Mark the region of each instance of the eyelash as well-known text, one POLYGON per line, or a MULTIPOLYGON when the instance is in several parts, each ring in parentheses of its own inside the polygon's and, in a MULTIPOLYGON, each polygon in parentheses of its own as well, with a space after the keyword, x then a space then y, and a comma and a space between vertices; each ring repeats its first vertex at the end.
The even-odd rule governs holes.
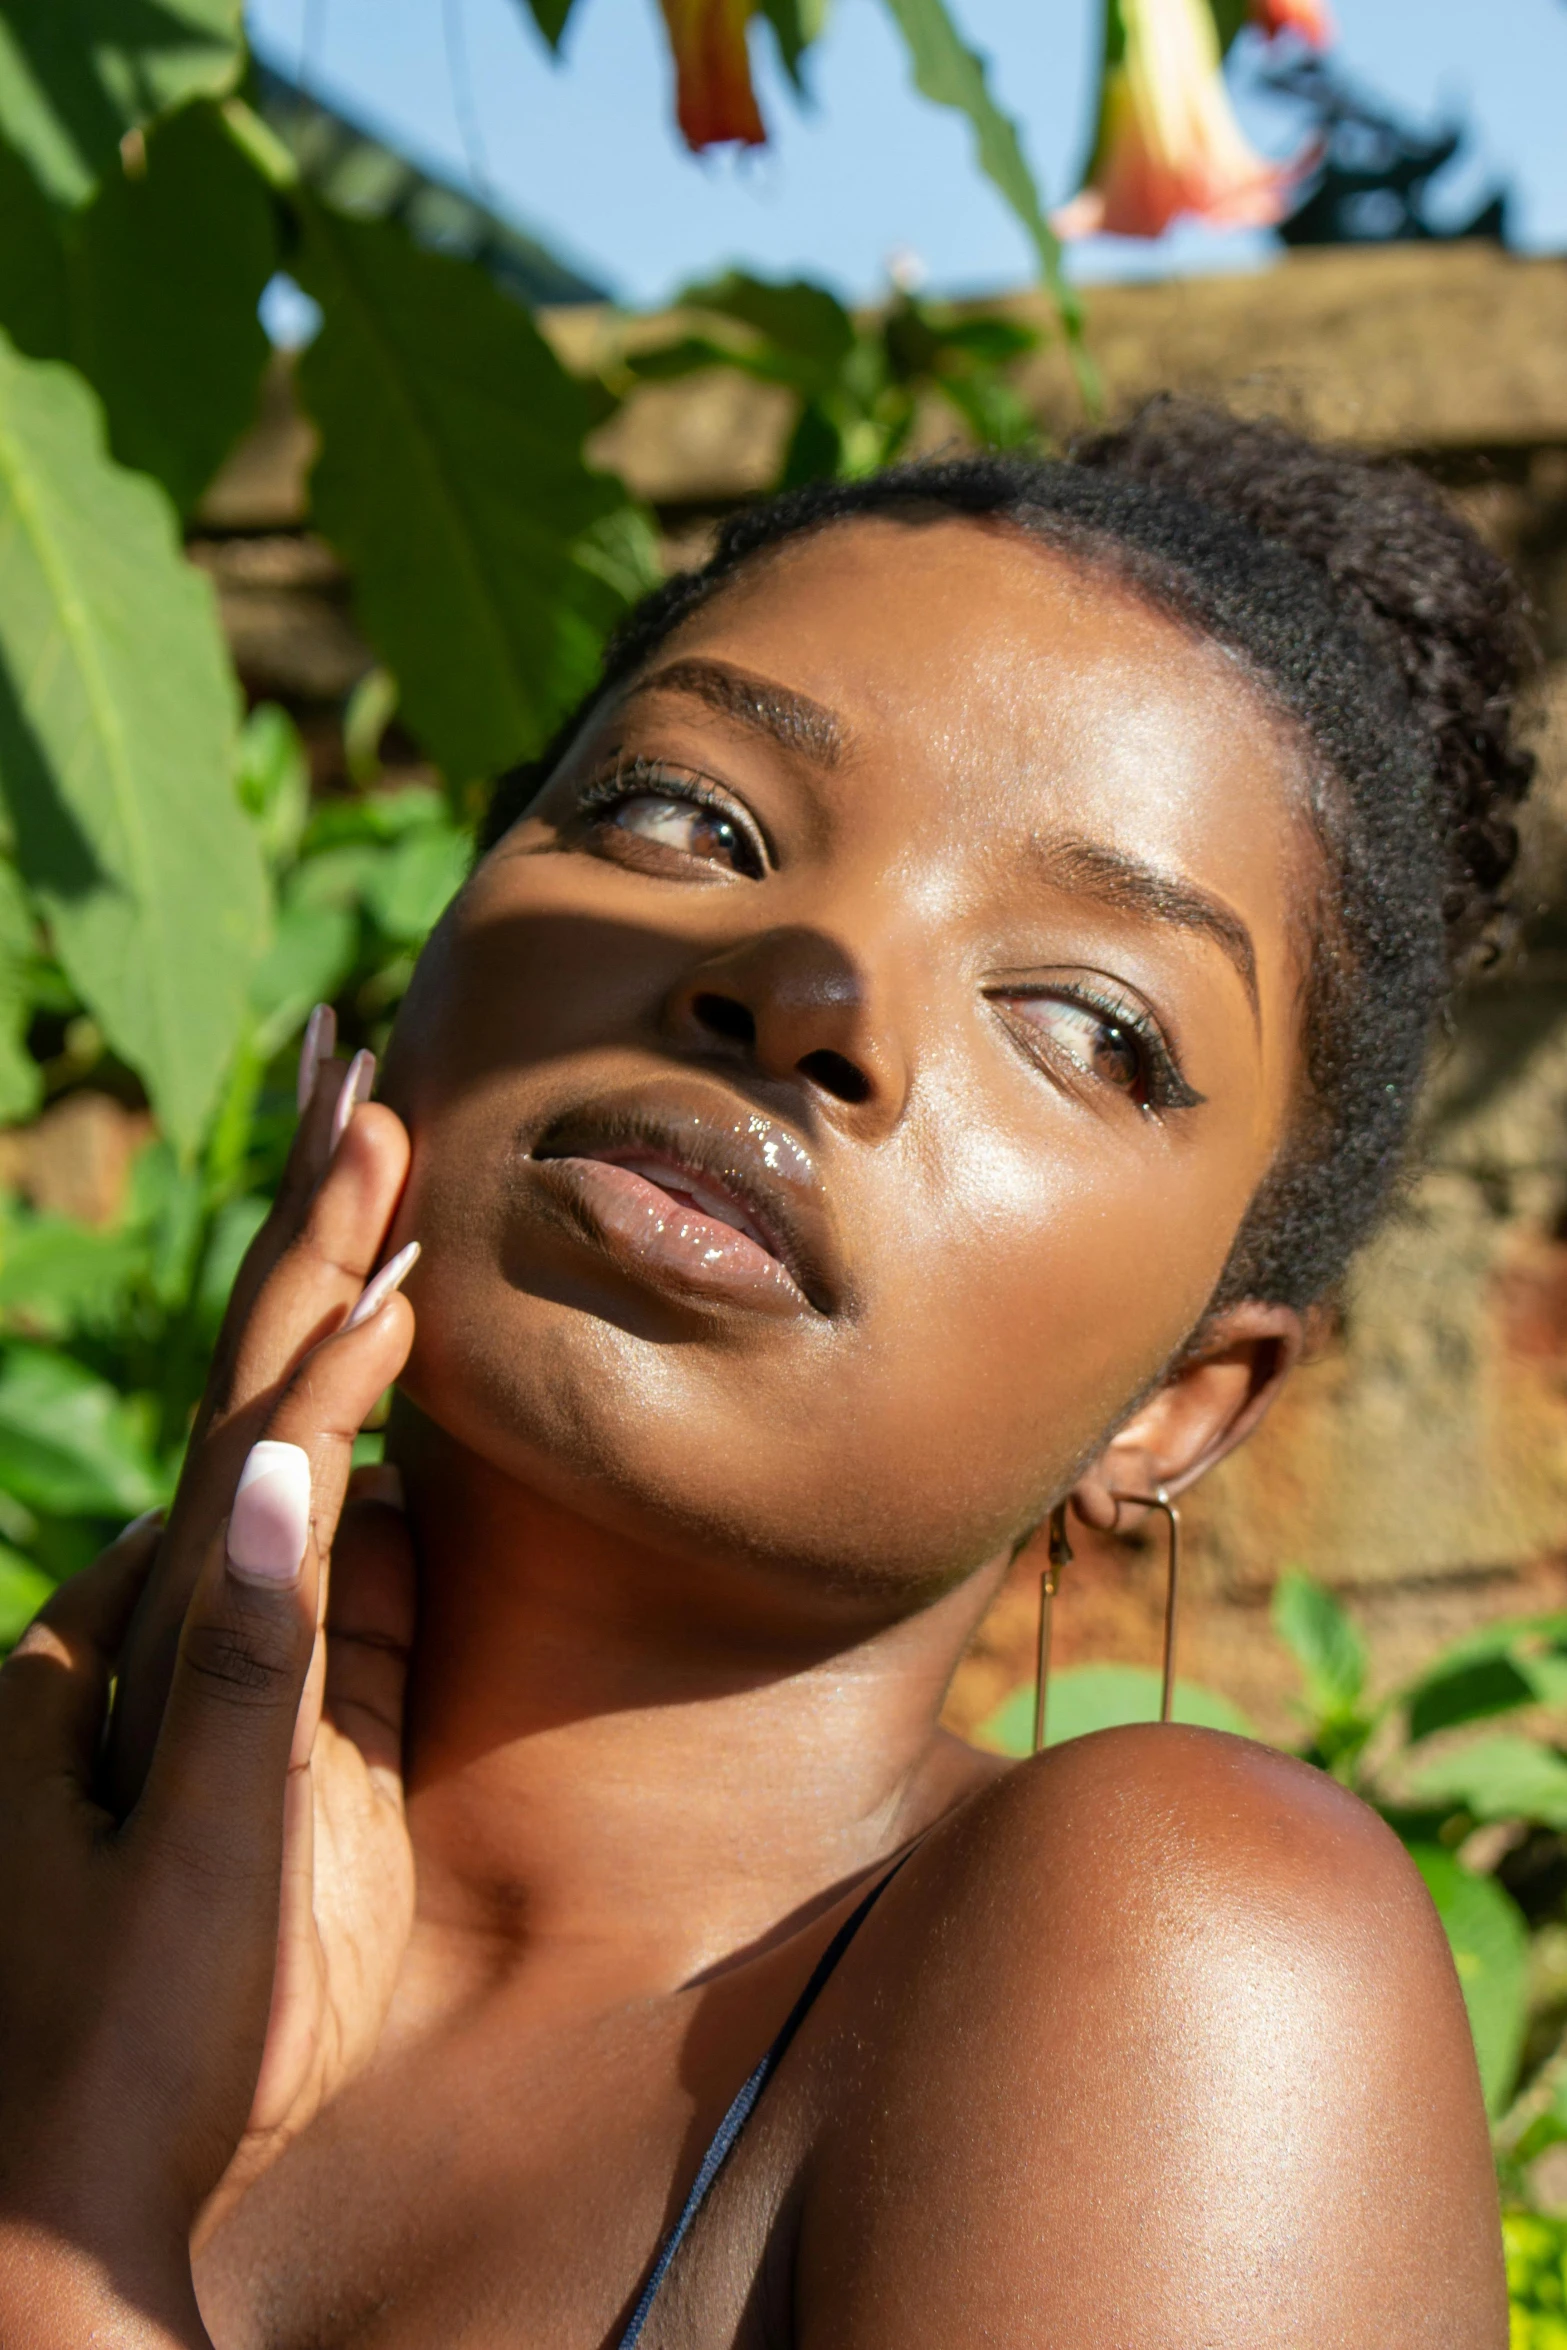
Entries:
MULTIPOLYGON (((1137 1106, 1147 1115, 1198 1106, 1205 1098, 1186 1081, 1158 1024, 1144 1008, 1107 988, 1100 991, 1077 980, 1070 985, 1008 988, 1004 993, 1009 997, 1055 1000, 1086 1008, 1108 1024, 1128 1034, 1137 1046, 1143 1072, 1137 1106)), ((1030 1050, 1046 1050, 1043 1038, 1030 1041, 1030 1050)), ((1074 1061, 1072 1066, 1080 1071, 1082 1065, 1074 1061)))
POLYGON ((628 760, 618 759, 612 768, 585 782, 576 796, 577 814, 585 820, 603 819, 619 807, 640 797, 657 796, 681 801, 717 815, 732 826, 751 851, 760 874, 772 863, 764 839, 736 802, 700 777, 676 770, 639 754, 628 760))
MULTIPOLYGON (((713 813, 732 825, 751 851, 760 872, 772 864, 766 843, 735 801, 699 777, 638 754, 630 759, 618 758, 612 767, 585 782, 576 795, 577 814, 587 822, 608 817, 614 810, 639 797, 656 796, 677 800, 713 813)), ((1053 999, 1080 1006, 1131 1037, 1137 1048, 1143 1072, 1137 1106, 1150 1115, 1199 1105, 1205 1098, 1187 1083, 1158 1024, 1142 1006, 1108 988, 1097 989, 1078 981, 1069 986, 1017 986, 1003 992, 1017 998, 1053 999)), ((1030 1050, 1048 1050, 1042 1038, 1030 1041, 1030 1050)))

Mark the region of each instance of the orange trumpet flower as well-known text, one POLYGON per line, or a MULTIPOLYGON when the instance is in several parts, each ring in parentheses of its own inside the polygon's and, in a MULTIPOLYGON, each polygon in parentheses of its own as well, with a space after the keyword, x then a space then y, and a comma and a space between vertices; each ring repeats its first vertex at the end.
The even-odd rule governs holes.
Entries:
POLYGON ((1292 34, 1310 46, 1321 49, 1329 46, 1335 37, 1335 26, 1324 0, 1251 0, 1250 18, 1268 40, 1285 33, 1292 34))
POLYGON ((694 153, 727 141, 759 146, 767 139, 751 80, 747 33, 756 0, 659 0, 677 67, 677 122, 688 146, 694 153))
POLYGON ((1083 189, 1053 216, 1057 233, 1066 239, 1101 232, 1155 238, 1181 215, 1195 215, 1216 226, 1268 226, 1280 219, 1309 156, 1284 165, 1268 162, 1249 145, 1236 120, 1223 78, 1217 29, 1206 0, 1108 0, 1106 57, 1095 147, 1083 189))

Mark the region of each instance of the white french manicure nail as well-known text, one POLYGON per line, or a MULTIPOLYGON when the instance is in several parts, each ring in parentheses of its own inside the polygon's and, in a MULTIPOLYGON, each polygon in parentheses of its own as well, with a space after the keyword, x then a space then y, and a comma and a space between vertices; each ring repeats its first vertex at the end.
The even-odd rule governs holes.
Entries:
POLYGON ((331 1056, 336 1044, 336 1015, 331 1005, 319 1002, 311 1011, 302 1042, 297 1081, 297 1107, 301 1116, 311 1101, 322 1062, 331 1056))
POLYGON ((165 1515, 164 1505, 157 1505, 139 1514, 125 1525, 116 1540, 122 1542, 138 1534, 155 1523, 161 1523, 165 1515))
POLYGON ((229 1522, 227 1560, 230 1572, 240 1581, 281 1589, 298 1581, 310 1528, 311 1484, 309 1457, 301 1447, 285 1442, 264 1439, 252 1447, 239 1477, 229 1522))
POLYGON ((368 1283, 343 1326, 345 1330, 354 1329, 369 1321, 401 1285, 421 1253, 421 1244, 413 1240, 395 1254, 368 1283))
POLYGON ((335 1151, 357 1107, 369 1100, 373 1088, 376 1069, 376 1056, 368 1050, 361 1050, 354 1057, 347 1071, 334 1113, 330 1147, 335 1151))

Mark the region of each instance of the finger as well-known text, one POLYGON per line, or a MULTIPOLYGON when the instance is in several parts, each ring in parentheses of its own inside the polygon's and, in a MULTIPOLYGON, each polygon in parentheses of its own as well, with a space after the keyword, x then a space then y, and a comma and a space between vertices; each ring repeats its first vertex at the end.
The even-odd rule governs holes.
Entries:
MULTIPOLYGON (((302 1447, 311 1462, 314 1536, 324 1557, 332 1552, 352 1464, 353 1445, 367 1415, 404 1368, 415 1328, 412 1307, 395 1288, 383 1289, 378 1301, 366 1293, 375 1308, 366 1321, 349 1323, 315 1349, 286 1386, 266 1425, 269 1437, 302 1447)), ((407 1274, 417 1253, 413 1248, 384 1270, 397 1278, 407 1274)))
POLYGON ((323 1711, 335 1727, 355 1743, 371 1771, 401 1778, 405 1690, 415 1619, 415 1557, 397 1470, 389 1466, 355 1472, 334 1543, 327 1620, 327 1668, 323 1711))
POLYGON ((63 1773, 86 1785, 92 1773, 115 1661, 131 1612, 152 1563, 162 1529, 161 1511, 133 1521, 91 1566, 69 1580, 45 1603, 0 1670, 0 1771, 9 1783, 63 1773))
MULTIPOLYGON (((340 1326, 359 1299, 405 1180, 410 1142, 394 1113, 371 1104, 355 1108, 325 1176, 310 1196, 308 1208, 263 1284, 247 1327, 220 1378, 222 1392, 190 1449, 160 1563, 125 1644, 124 1685, 112 1730, 108 1782, 116 1809, 130 1809, 156 1736, 179 1633, 199 1564, 227 1510, 247 1451, 263 1434, 285 1384, 324 1335, 340 1326)), ((361 1407, 366 1412, 382 1390, 377 1388, 361 1407)))
POLYGON ((406 1177, 410 1143, 400 1120, 385 1106, 357 1102, 321 1176, 302 1192, 284 1190, 236 1289, 210 1391, 208 1422, 220 1422, 264 1397, 352 1307, 382 1252, 406 1177))
POLYGON ((308 1458, 294 1445, 263 1441, 246 1460, 228 1520, 210 1545, 185 1620, 160 1734, 141 1800, 127 1825, 124 1837, 142 1848, 148 1863, 201 1883, 236 1932, 274 1913, 269 1933, 275 1933, 286 1779, 303 1688, 316 1643, 319 1560, 311 1530, 312 1498, 308 1458))

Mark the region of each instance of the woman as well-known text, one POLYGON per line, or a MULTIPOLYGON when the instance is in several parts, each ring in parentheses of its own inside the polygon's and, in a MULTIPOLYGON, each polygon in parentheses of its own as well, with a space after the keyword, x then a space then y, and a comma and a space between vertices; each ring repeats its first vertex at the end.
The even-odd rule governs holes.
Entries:
POLYGON ((545 761, 499 786, 480 863, 424 954, 376 1101, 313 1021, 289 1182, 243 1276, 178 1503, 57 1596, 0 1677, 7 1927, 0 1939, 0 2336, 9 2344, 574 2346, 1209 2345, 1501 2346, 1507 2325, 1487 2139, 1462 2005, 1437 1920, 1394 1838, 1326 1777, 1244 1741, 1168 1726, 1103 1733, 1008 1770, 936 1729, 948 1678, 1017 1548, 1060 1502, 1100 1528, 1190 1484, 1254 1428, 1393 1178, 1432 1030, 1454 976, 1494 929, 1528 765, 1508 737, 1522 633, 1502 569, 1413 478, 1204 410, 1162 404, 1058 466, 976 458, 800 494, 731 523, 711 563, 651 598, 545 761), (354 1430, 395 1378, 390 1460, 341 1511, 354 1430))

